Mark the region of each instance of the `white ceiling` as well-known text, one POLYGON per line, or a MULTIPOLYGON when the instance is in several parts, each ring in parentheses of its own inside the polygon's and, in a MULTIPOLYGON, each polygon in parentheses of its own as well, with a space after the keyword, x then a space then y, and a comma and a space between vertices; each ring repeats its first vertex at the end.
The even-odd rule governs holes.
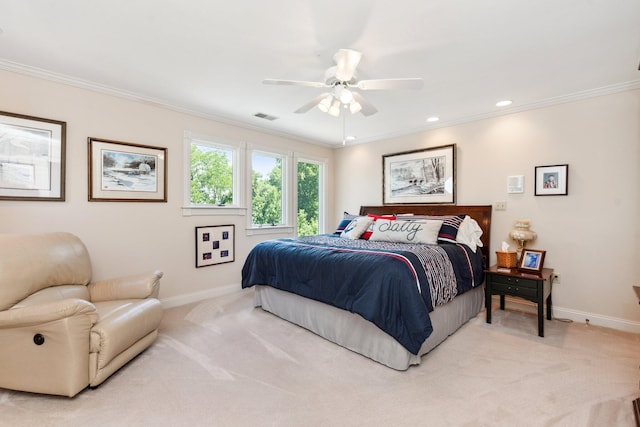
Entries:
POLYGON ((32 74, 102 91, 165 105, 175 109, 320 144, 342 144, 344 122, 314 108, 304 115, 293 112, 322 92, 321 88, 263 85, 263 78, 323 81, 324 71, 333 64, 333 55, 339 48, 351 48, 364 53, 358 69, 358 79, 422 77, 425 85, 420 91, 370 91, 362 94, 380 111, 373 116, 347 115, 345 133, 365 142, 591 96, 640 87, 640 0, 281 0, 263 1, 175 0, 0 0, 0 68, 32 74), (513 99, 513 105, 504 111, 495 107, 496 100, 513 99), (253 117, 258 112, 279 117, 274 122, 253 117), (425 118, 435 115, 442 119, 437 124, 428 124, 425 118))

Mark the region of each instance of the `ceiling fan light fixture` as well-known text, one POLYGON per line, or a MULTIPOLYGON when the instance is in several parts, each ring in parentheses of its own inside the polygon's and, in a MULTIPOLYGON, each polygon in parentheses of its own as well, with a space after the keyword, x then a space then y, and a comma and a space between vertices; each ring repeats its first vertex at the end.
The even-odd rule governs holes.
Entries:
POLYGON ((362 105, 358 102, 354 100, 352 100, 349 105, 350 112, 353 114, 355 114, 361 111, 362 109, 362 105))
POLYGON ((367 118, 378 111, 359 91, 364 90, 370 90, 411 89, 415 90, 423 88, 423 78, 401 78, 361 80, 357 79, 357 69, 363 53, 349 49, 339 49, 334 58, 336 65, 328 68, 325 72, 325 78, 324 82, 316 81, 309 81, 274 79, 263 79, 263 84, 276 85, 290 85, 307 87, 320 88, 331 91, 319 95, 296 110, 296 114, 305 113, 317 106, 320 110, 335 117, 339 117, 343 108, 345 118, 348 109, 353 114, 360 113, 367 118))
POLYGON ((332 104, 328 111, 327 111, 329 115, 336 117, 339 117, 340 113, 341 105, 342 105, 340 101, 338 99, 334 99, 332 104))
POLYGON ((353 100, 353 96, 352 92, 349 89, 345 88, 341 91, 339 98, 340 100, 343 104, 350 104, 353 100))
POLYGON ((318 105, 318 108, 323 112, 327 113, 331 107, 331 106, 333 99, 333 95, 329 95, 323 99, 322 100, 318 105))

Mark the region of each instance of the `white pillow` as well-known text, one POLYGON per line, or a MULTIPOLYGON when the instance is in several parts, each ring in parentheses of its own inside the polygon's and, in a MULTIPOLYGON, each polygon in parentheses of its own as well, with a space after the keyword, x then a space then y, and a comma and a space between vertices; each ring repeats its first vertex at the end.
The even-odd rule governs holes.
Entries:
POLYGON ((438 234, 442 225, 443 221, 439 220, 393 220, 377 219, 373 226, 373 232, 369 240, 408 243, 433 244, 437 243, 438 234))
POLYGON ((476 221, 467 214, 464 219, 459 228, 458 233, 456 237, 456 242, 461 244, 465 244, 471 248, 475 254, 477 247, 483 247, 483 244, 481 240, 481 237, 483 233, 482 230, 476 221))
POLYGON ((350 239, 355 240, 359 239, 362 235, 369 227, 374 222, 373 219, 367 216, 361 216, 352 220, 345 228, 342 232, 340 236, 346 238, 350 239))

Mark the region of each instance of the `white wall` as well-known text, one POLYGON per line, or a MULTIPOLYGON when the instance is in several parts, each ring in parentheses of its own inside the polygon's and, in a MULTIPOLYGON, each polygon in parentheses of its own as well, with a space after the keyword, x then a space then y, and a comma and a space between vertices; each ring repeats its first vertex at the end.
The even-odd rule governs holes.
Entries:
POLYGON ((491 254, 495 263, 495 251, 519 218, 530 218, 532 229, 538 233, 538 239, 527 247, 546 250, 545 266, 552 267, 561 274, 561 283, 553 288, 554 315, 581 321, 589 317, 592 323, 640 332, 640 307, 631 286, 640 284, 640 235, 638 223, 640 218, 640 91, 634 90, 500 117, 391 139, 384 141, 347 147, 336 152, 335 177, 336 187, 334 221, 345 211, 356 212, 361 204, 382 204, 382 155, 409 150, 455 143, 457 147, 457 204, 493 204, 498 201, 507 201, 507 210, 493 212, 491 254), (569 196, 534 196, 534 166, 569 164, 569 196), (507 178, 511 175, 525 175, 525 194, 506 194, 507 178))
POLYGON ((88 247, 94 267, 94 280, 157 269, 164 271, 160 295, 161 299, 175 303, 187 301, 189 294, 204 295, 215 294, 217 288, 239 286, 243 262, 249 250, 260 240, 283 235, 245 236, 245 216, 182 216, 183 186, 183 148, 184 130, 197 134, 285 149, 311 156, 329 159, 328 176, 332 175, 331 162, 333 150, 196 117, 151 105, 10 72, 0 71, 0 110, 15 113, 63 121, 67 123, 66 202, 0 201, 0 232, 26 232, 69 231, 78 235, 88 247), (94 137, 168 148, 168 203, 113 202, 88 202, 88 176, 87 137, 94 137), (195 226, 236 224, 236 262, 195 269, 195 226))
POLYGON ((640 91, 629 91, 402 137, 374 143, 350 146, 336 150, 253 131, 149 105, 10 72, 0 71, 0 110, 58 120, 67 121, 66 202, 0 201, 0 232, 32 232, 62 230, 74 232, 87 244, 94 263, 94 278, 98 279, 159 268, 165 272, 160 298, 174 303, 199 293, 203 295, 239 284, 241 264, 249 250, 266 236, 245 236, 245 216, 182 217, 183 183, 183 131, 188 130, 202 135, 283 148, 329 159, 329 227, 338 222, 343 210, 356 212, 360 205, 382 203, 382 155, 407 150, 457 143, 457 204, 489 204, 506 200, 507 211, 493 211, 492 254, 518 218, 530 218, 539 238, 530 247, 548 250, 545 265, 554 267, 562 275, 562 283, 553 288, 555 315, 582 320, 587 316, 594 323, 640 331, 640 308, 630 286, 640 284, 640 190, 639 186, 640 144, 640 91), (87 136, 168 147, 168 203, 147 203, 87 202, 87 136), (236 224, 236 262, 198 269, 194 268, 194 227, 230 223, 236 224), (569 196, 534 197, 533 193, 533 166, 569 163, 569 196), (506 194, 506 176, 525 174, 525 194, 506 194))

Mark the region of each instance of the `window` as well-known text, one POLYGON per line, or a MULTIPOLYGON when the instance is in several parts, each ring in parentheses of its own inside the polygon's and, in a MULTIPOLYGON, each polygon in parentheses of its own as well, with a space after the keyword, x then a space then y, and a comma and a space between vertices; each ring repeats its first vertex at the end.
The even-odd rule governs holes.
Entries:
POLYGON ((191 208, 214 208, 218 209, 232 207, 237 208, 241 207, 242 201, 239 178, 241 176, 239 162, 241 147, 212 141, 202 138, 192 137, 190 133, 185 132, 185 167, 189 172, 185 178, 185 207, 192 215, 191 208))
POLYGON ((323 163, 317 161, 298 159, 297 162, 297 236, 303 236, 314 235, 323 232, 322 222, 323 200, 323 163))
POLYGON ((251 151, 251 214, 253 227, 274 226, 281 226, 287 224, 287 193, 285 185, 287 181, 287 166, 288 156, 260 151, 251 151))
POLYGON ((324 233, 325 187, 325 177, 326 159, 303 158, 294 153, 249 145, 239 142, 225 142, 211 138, 192 135, 189 131, 185 131, 184 148, 184 196, 183 215, 246 215, 247 234, 296 234, 302 236, 324 233))

